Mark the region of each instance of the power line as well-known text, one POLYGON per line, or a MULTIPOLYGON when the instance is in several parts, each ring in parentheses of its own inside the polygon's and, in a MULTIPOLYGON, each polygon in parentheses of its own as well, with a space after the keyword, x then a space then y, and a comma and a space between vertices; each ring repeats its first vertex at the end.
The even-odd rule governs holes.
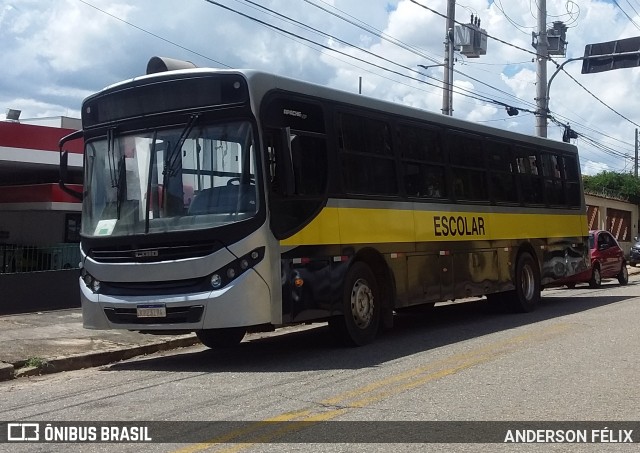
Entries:
MULTIPOLYGON (((512 47, 530 54, 536 57, 542 57, 536 52, 534 52, 503 40, 499 38, 493 36, 487 33, 482 33, 486 36, 501 43, 512 47)), ((415 0, 409 0, 413 3, 419 6, 432 12, 433 13, 446 19, 446 15, 439 12, 427 6, 423 5, 415 0)), ((465 24, 456 20, 453 21, 457 24, 463 26, 467 24, 465 24)))
MULTIPOLYGON (((207 0, 207 2, 244 16, 292 39, 297 39, 300 44, 317 46, 328 51, 342 55, 390 73, 440 89, 440 87, 421 79, 381 66, 314 41, 239 12, 213 1, 207 0)), ((404 69, 440 82, 440 80, 422 73, 412 68, 398 64, 384 57, 354 45, 295 20, 250 1, 246 0, 246 2, 269 12, 284 20, 346 45, 404 69)), ((230 66, 206 56, 156 34, 105 11, 83 0, 79 1, 115 19, 156 38, 225 67, 230 68, 230 66)), ((347 22, 424 58, 430 58, 417 49, 380 32, 363 22, 359 21, 362 25, 357 24, 355 20, 347 22)), ((457 87, 455 93, 476 100, 506 107, 511 107, 510 105, 477 92, 457 87)), ((598 143, 591 138, 590 143, 597 149, 606 154, 616 157, 628 157, 628 153, 616 155, 612 149, 602 144, 596 145, 592 143, 598 143)), ((567 73, 571 79, 600 102, 615 113, 633 124, 636 124, 613 109, 598 98, 567 73)), ((330 14, 343 20, 346 20, 339 15, 309 1, 305 0, 309 4, 319 8, 330 14)), ((535 53, 488 35, 493 39, 534 55, 535 53)), ((459 74, 481 84, 495 88, 460 71, 455 71, 459 74)), ((526 103, 510 93, 500 90, 495 90, 509 97, 526 103)), ((613 140, 619 140, 592 129, 596 133, 608 137, 613 140)), ((526 108, 517 108, 523 112, 534 113, 526 108)), ((425 8, 443 17, 445 17, 441 14, 426 7, 425 8)), ((586 135, 581 132, 580 136, 586 139, 586 135)), ((397 80, 391 80, 396 83, 403 83, 397 80)), ((414 85, 406 85, 416 89, 414 85)), ((424 7, 413 0, 412 2, 424 7)), ((386 78, 379 74, 375 75, 386 78)), ((619 143, 629 144, 621 141, 619 143)))
MULTIPOLYGON (((438 88, 440 88, 440 86, 389 68, 374 63, 318 42, 312 40, 256 18, 227 6, 219 3, 213 0, 205 0, 206 2, 237 14, 245 18, 282 33, 313 44, 324 49, 356 60, 387 72, 425 84, 438 88)), ((469 98, 485 102, 497 104, 503 106, 507 105, 488 96, 478 93, 474 93, 470 90, 458 87, 454 87, 458 90, 453 92, 469 98)), ((392 62, 394 64, 402 68, 423 76, 439 81, 439 80, 422 73, 412 68, 392 62)), ((496 88, 479 80, 469 76, 463 73, 464 76, 476 81, 493 89, 496 88)), ((520 100, 512 94, 497 89, 507 96, 520 100)), ((356 48, 362 51, 364 50, 343 41, 346 44, 356 48)), ((373 53, 376 57, 384 60, 385 58, 373 53)), ((328 35, 333 39, 340 40, 332 35, 328 35)), ((371 54, 371 52, 364 51, 371 54)))
POLYGON ((147 30, 101 9, 94 5, 84 0, 77 0, 80 2, 88 6, 97 10, 102 13, 107 15, 136 29, 152 36, 163 41, 186 51, 222 66, 227 68, 231 68, 231 66, 225 64, 200 53, 199 53, 179 44, 147 30))
POLYGON ((505 11, 503 6, 501 0, 494 0, 493 4, 503 15, 510 24, 514 26, 517 30, 526 35, 530 36, 530 32, 524 31, 523 29, 535 29, 535 26, 528 26, 522 25, 516 22, 512 19, 509 16, 505 11))
MULTIPOLYGON (((356 18, 333 6, 332 7, 341 13, 349 17, 351 19, 348 19, 317 4, 308 0, 303 0, 308 4, 317 8, 341 20, 365 31, 388 42, 389 42, 413 53, 434 63, 439 63, 438 59, 423 53, 423 51, 414 46, 409 45, 400 40, 390 36, 370 25, 363 22, 356 18), (357 20, 360 24, 356 23, 357 20)), ((321 1, 326 4, 323 0, 319 0, 321 1)))
MULTIPOLYGON (((608 109, 620 117, 624 119, 635 126, 640 128, 640 124, 636 123, 607 104, 599 98, 592 92, 576 79, 568 72, 563 68, 561 68, 563 72, 569 76, 573 81, 585 91, 589 94, 600 103, 608 109)), ((550 60, 557 64, 553 59, 550 60)))
MULTIPOLYGON (((640 30, 640 27, 629 15, 620 5, 616 0, 613 0, 614 5, 620 10, 629 21, 633 24, 636 29, 640 30)), ((629 4, 635 12, 635 10, 631 4, 629 2, 629 4)), ((637 12, 636 10, 636 14, 637 16, 637 12)))

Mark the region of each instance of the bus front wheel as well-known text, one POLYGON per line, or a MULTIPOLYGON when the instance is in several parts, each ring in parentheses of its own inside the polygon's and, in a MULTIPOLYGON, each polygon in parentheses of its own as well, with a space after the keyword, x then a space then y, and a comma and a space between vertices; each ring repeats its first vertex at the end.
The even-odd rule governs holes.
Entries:
POLYGON ((197 338, 206 346, 213 349, 216 348, 228 348, 239 345, 246 333, 246 329, 243 327, 235 327, 233 328, 207 329, 196 331, 197 338))
POLYGON ((540 276, 537 263, 529 253, 525 252, 519 256, 516 264, 515 281, 515 290, 510 298, 511 309, 516 312, 529 312, 535 309, 539 301, 541 288, 540 281, 540 276))
POLYGON ((375 338, 379 327, 381 303, 379 288, 374 275, 369 266, 362 262, 356 262, 349 270, 346 277, 343 293, 342 316, 330 319, 330 325, 338 335, 344 344, 351 346, 362 346, 372 342, 375 338))

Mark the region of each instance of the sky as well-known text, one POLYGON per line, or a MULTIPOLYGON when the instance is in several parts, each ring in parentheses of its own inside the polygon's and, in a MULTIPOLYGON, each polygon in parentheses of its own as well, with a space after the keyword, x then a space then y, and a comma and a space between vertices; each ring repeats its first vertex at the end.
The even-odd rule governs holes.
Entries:
MULTIPOLYGON (((200 67, 257 69, 440 113, 443 95, 443 66, 419 67, 443 64, 444 52, 446 0, 135 0, 0 0, 0 120, 4 120, 8 108, 22 110, 21 119, 57 116, 79 117, 82 99, 106 86, 143 74, 150 57, 162 56, 191 61, 200 67)), ((472 59, 455 52, 453 117, 535 136, 536 84, 535 50, 532 46, 532 32, 537 32, 539 2, 535 0, 457 0, 454 17, 461 23, 469 23, 472 14, 480 19, 480 25, 488 34, 486 55, 472 59), (518 116, 508 116, 505 104, 520 109, 518 116)), ((554 76, 549 93, 549 107, 556 122, 549 122, 548 137, 560 141, 566 123, 580 135, 574 142, 579 148, 583 174, 595 174, 603 170, 633 172, 636 128, 640 128, 640 67, 593 74, 581 74, 581 61, 570 61, 554 76)), ((584 56, 585 45, 640 36, 640 0, 547 0, 547 29, 557 20, 567 25, 567 56, 553 56, 547 67, 549 79, 565 60, 584 56)))

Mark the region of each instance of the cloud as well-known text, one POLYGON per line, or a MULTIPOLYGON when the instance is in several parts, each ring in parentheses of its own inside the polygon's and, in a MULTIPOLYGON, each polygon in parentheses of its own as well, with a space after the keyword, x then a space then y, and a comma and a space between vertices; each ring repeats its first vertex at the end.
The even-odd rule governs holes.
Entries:
MULTIPOLYGON (((0 81, 0 107, 22 109, 25 116, 63 115, 78 111, 83 98, 105 86, 142 74, 150 56, 158 55, 190 60, 200 66, 256 68, 357 93, 360 79, 363 94, 436 112, 441 111, 443 67, 422 70, 419 66, 443 62, 445 21, 438 13, 446 12, 446 0, 418 1, 430 9, 424 8, 409 0, 299 0, 293 9, 289 0, 268 0, 254 4, 241 1, 219 0, 228 10, 204 1, 176 3, 172 0, 61 0, 54 2, 42 0, 0 1, 0 38, 4 44, 0 59, 4 74, 0 81), (230 8, 285 31, 279 31, 229 10, 230 8), (307 30, 299 24, 307 24, 318 31, 307 30)), ((536 110, 536 68, 531 35, 538 23, 528 2, 495 2, 487 0, 468 0, 456 7, 456 19, 467 23, 471 14, 477 15, 490 36, 486 55, 472 60, 457 54, 454 78, 454 116, 528 134, 535 134, 535 118, 524 110, 536 110), (501 103, 524 109, 517 117, 508 117, 501 103)), ((580 61, 567 63, 552 81, 549 104, 555 122, 549 122, 549 138, 560 141, 564 123, 593 140, 578 140, 582 158, 617 171, 625 168, 629 162, 591 142, 604 142, 623 154, 631 153, 640 97, 636 91, 640 76, 640 69, 629 69, 582 76, 580 61)), ((565 0, 547 0, 548 21, 562 20, 569 26, 567 59, 582 56, 586 44, 608 41, 640 34, 626 16, 611 1, 585 0, 568 12, 565 0)), ((548 65, 549 78, 566 59, 558 55, 548 65)))
POLYGON ((582 163, 582 174, 587 175, 593 175, 597 174, 601 172, 610 170, 608 165, 604 163, 600 162, 596 162, 589 160, 585 161, 587 162, 582 163))

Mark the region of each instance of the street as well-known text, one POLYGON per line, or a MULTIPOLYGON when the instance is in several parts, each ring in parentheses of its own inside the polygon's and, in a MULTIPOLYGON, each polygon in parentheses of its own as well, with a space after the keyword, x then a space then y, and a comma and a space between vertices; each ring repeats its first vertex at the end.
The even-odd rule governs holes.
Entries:
MULTIPOLYGON (((305 326, 243 342, 237 350, 213 351, 199 345, 137 358, 102 367, 0 382, 0 419, 10 422, 47 421, 91 422, 124 421, 142 425, 154 421, 262 421, 268 426, 255 442, 215 444, 222 439, 234 443, 233 434, 207 437, 198 443, 104 444, 11 444, 11 451, 134 451, 192 452, 199 451, 389 451, 389 443, 350 445, 331 442, 331 431, 308 438, 317 444, 289 443, 287 436, 304 434, 304 429, 328 430, 329 422, 363 421, 376 422, 465 420, 470 421, 640 421, 640 398, 637 393, 640 370, 640 330, 636 324, 640 318, 639 276, 635 274, 625 288, 612 279, 596 290, 583 285, 571 290, 563 288, 544 290, 542 303, 535 312, 522 315, 490 313, 481 301, 446 304, 429 311, 398 314, 394 329, 381 335, 373 345, 348 350, 337 345, 326 327, 305 326), (306 426, 287 425, 287 429, 277 429, 277 422, 305 421, 306 426)), ((530 445, 455 444, 455 451, 530 451, 530 445)), ((446 444, 414 444, 394 445, 394 451, 426 451, 451 450, 446 444)), ((602 451, 607 445, 570 445, 573 451, 602 451)), ((614 444, 610 451, 632 446, 614 444)))

